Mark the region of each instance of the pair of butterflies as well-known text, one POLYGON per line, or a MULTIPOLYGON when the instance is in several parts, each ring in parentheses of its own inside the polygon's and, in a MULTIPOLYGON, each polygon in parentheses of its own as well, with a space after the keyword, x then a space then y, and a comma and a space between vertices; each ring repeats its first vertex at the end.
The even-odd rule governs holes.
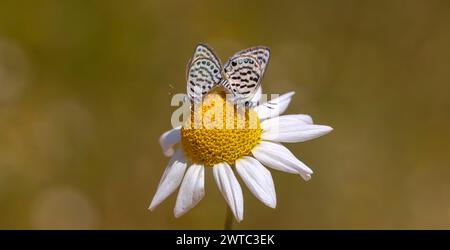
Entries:
POLYGON ((187 95, 190 101, 196 103, 201 102, 203 97, 212 89, 218 86, 221 86, 228 91, 237 105, 243 105, 248 106, 252 105, 251 100, 260 86, 262 78, 269 61, 270 54, 270 50, 266 47, 259 46, 246 49, 238 52, 232 56, 222 68, 221 62, 212 49, 204 44, 198 44, 195 49, 194 53, 187 66, 187 95))

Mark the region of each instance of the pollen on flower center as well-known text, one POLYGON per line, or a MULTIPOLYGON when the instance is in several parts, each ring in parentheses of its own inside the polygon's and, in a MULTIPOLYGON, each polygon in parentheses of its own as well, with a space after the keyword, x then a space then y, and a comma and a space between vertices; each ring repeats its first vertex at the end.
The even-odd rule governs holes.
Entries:
POLYGON ((190 119, 186 121, 181 130, 181 140, 183 148, 187 155, 194 163, 198 163, 210 166, 223 162, 233 165, 237 159, 250 154, 252 149, 259 143, 261 137, 262 131, 257 113, 251 109, 238 108, 234 103, 227 101, 224 92, 216 92, 207 95, 201 104, 192 107, 190 119))

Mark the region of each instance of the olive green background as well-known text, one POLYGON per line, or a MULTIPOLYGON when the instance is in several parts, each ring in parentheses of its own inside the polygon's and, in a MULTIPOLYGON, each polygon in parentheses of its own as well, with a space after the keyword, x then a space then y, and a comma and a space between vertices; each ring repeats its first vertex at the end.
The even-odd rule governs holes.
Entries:
POLYGON ((171 94, 185 92, 185 66, 197 42, 206 42, 214 48, 223 61, 237 50, 256 45, 267 45, 273 51, 263 84, 265 93, 281 93, 297 91, 287 113, 304 113, 312 115, 316 123, 333 126, 334 132, 316 140, 287 146, 315 171, 311 181, 305 182, 296 176, 272 170, 279 206, 274 210, 264 206, 244 187, 245 220, 234 227, 241 229, 450 229, 450 115, 450 1, 311 1, 113 1, 1 0, 0 5, 0 228, 9 229, 89 228, 100 229, 221 229, 225 215, 225 204, 212 178, 211 168, 206 171, 206 196, 195 208, 178 220, 173 217, 174 194, 151 213, 147 209, 168 159, 163 156, 158 143, 159 135, 169 129, 171 114, 176 108, 170 106, 171 94))

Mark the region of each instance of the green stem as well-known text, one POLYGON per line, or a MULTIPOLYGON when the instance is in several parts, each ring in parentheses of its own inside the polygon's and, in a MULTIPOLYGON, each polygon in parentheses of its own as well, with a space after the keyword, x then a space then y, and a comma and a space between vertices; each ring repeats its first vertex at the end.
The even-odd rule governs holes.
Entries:
POLYGON ((226 209, 227 208, 225 220, 224 229, 227 230, 232 230, 233 224, 233 214, 230 208, 227 205, 226 209))

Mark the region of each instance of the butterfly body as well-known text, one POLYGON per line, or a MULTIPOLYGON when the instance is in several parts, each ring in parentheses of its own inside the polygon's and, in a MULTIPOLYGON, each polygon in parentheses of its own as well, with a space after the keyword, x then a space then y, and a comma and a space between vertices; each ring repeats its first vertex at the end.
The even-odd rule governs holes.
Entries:
POLYGON ((268 48, 259 46, 240 51, 233 55, 222 68, 220 61, 211 48, 204 44, 199 44, 196 48, 194 54, 188 64, 187 71, 187 88, 188 98, 192 101, 197 103, 201 101, 203 97, 213 88, 217 86, 221 86, 229 92, 233 98, 234 102, 239 105, 244 103, 247 107, 250 101, 253 97, 260 86, 261 81, 270 57, 270 52, 268 48))

